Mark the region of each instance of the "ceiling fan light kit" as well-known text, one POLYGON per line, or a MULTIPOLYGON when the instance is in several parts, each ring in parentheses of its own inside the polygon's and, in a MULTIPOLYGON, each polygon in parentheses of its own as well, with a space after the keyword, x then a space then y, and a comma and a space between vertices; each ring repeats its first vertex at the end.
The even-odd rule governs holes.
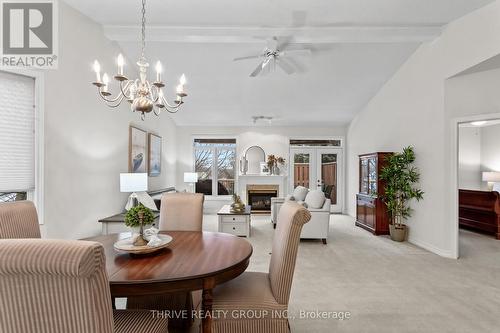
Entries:
POLYGON ((112 99, 109 87, 109 77, 107 73, 100 75, 101 69, 99 62, 95 60, 93 67, 96 77, 96 81, 91 83, 97 87, 98 95, 102 98, 106 105, 112 108, 118 107, 125 98, 131 105, 132 111, 141 113, 141 119, 144 120, 145 114, 152 112, 158 116, 163 109, 171 113, 176 113, 184 102, 183 99, 187 94, 185 90, 186 78, 184 74, 180 77, 179 84, 176 88, 176 98, 171 105, 167 100, 166 101, 162 88, 166 86, 162 80, 162 64, 158 61, 155 66, 156 74, 156 79, 153 83, 147 80, 147 73, 149 65, 145 57, 145 29, 146 21, 145 0, 142 0, 141 44, 141 55, 137 64, 139 68, 139 79, 128 79, 124 74, 124 67, 125 63, 124 58, 121 54, 118 55, 117 60, 118 71, 114 78, 118 83, 119 87, 119 92, 117 96, 112 99))

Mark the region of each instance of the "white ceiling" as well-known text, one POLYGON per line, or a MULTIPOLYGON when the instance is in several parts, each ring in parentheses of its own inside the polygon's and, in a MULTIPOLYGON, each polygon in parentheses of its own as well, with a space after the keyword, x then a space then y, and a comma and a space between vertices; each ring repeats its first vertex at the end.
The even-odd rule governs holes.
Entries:
MULTIPOLYGON (((166 78, 172 87, 183 72, 188 76, 188 96, 184 109, 172 117, 178 125, 244 126, 252 124, 251 115, 275 116, 274 125, 311 126, 347 123, 353 118, 415 50, 421 42, 437 37, 443 25, 494 0, 245 0, 185 0, 181 1, 149 0, 147 4, 148 40, 146 55, 152 63, 159 59, 164 63, 166 78), (248 74, 258 65, 257 61, 232 62, 232 58, 260 52, 266 43, 254 36, 293 35, 295 43, 308 43, 317 50, 309 58, 299 58, 301 72, 289 76, 278 70, 265 77, 249 78, 248 74)), ((137 59, 139 53, 138 30, 140 7, 140 0, 64 0, 69 4, 103 25, 105 33, 110 39, 117 40, 129 59, 137 59)))

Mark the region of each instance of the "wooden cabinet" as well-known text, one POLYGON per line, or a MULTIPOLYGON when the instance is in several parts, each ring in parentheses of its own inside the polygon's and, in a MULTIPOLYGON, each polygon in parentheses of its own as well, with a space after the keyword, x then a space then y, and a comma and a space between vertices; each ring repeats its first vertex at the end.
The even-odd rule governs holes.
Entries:
POLYGON ((365 229, 377 235, 389 234, 389 218, 386 206, 378 196, 384 193, 384 182, 380 180, 379 175, 380 171, 385 164, 386 157, 392 153, 381 152, 376 153, 366 154, 359 156, 359 192, 356 197, 357 204, 356 215, 356 225, 365 229))

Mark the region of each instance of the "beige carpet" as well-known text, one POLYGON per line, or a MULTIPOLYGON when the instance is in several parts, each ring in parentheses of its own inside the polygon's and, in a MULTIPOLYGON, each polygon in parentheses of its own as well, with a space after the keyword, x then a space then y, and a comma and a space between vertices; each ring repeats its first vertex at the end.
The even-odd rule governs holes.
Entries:
MULTIPOLYGON (((329 243, 325 245, 318 241, 301 241, 290 302, 290 315, 298 317, 291 321, 292 332, 500 332, 500 242, 488 237, 469 232, 461 232, 460 247, 462 258, 457 261, 440 257, 407 243, 396 243, 385 237, 376 237, 361 229, 354 226, 354 220, 348 216, 331 215, 329 243), (349 311, 352 316, 348 320, 326 319, 300 319, 300 311, 327 311, 332 312, 349 311)), ((252 216, 253 228, 250 240, 254 248, 249 270, 258 271, 267 271, 269 262, 273 229, 268 216, 252 216)), ((214 215, 205 215, 204 230, 216 231, 218 218, 214 215)))

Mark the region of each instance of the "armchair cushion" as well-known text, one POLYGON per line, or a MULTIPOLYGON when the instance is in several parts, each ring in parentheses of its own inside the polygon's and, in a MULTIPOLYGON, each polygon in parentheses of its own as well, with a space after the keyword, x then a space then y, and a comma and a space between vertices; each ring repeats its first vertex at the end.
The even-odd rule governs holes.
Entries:
POLYGON ((308 188, 301 186, 297 186, 294 190, 292 194, 296 201, 304 201, 309 190, 308 188))
POLYGON ((317 209, 322 208, 324 204, 326 199, 324 194, 323 191, 319 190, 313 190, 308 193, 305 199, 305 201, 310 208, 317 209))
POLYGON ((168 333, 168 322, 167 318, 162 318, 161 313, 156 318, 154 312, 143 310, 113 310, 114 328, 114 333, 128 333, 132 332, 149 333, 168 333))

